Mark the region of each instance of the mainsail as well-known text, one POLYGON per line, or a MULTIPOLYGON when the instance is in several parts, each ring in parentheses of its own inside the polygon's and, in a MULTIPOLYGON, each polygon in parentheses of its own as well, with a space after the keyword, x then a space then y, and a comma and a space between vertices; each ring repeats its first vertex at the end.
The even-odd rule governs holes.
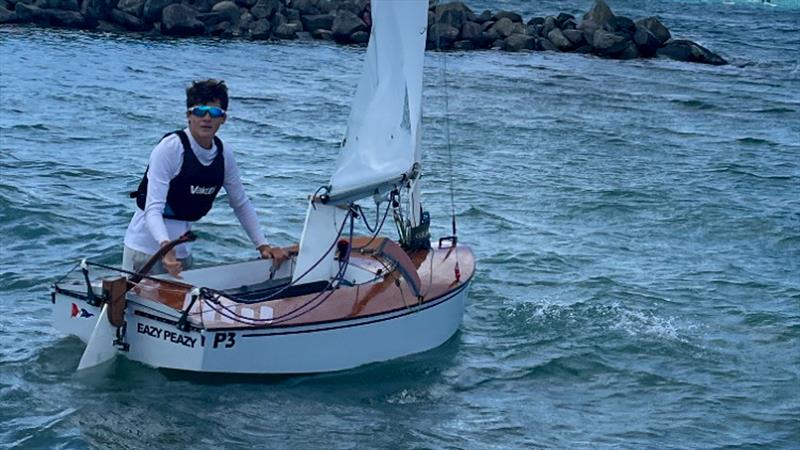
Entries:
POLYGON ((419 162, 419 137, 421 117, 422 78, 427 27, 427 0, 372 0, 372 29, 363 70, 349 117, 346 136, 330 184, 330 197, 349 192, 356 192, 409 173, 415 162, 419 162))
MULTIPOLYGON (((327 192, 328 204, 322 204, 312 199, 309 205, 292 282, 301 281, 305 283, 329 279, 337 272, 332 247, 341 231, 348 212, 338 206, 377 194, 383 195, 413 173, 420 160, 420 139, 423 65, 427 28, 428 0, 371 0, 372 28, 363 71, 348 121, 346 136, 327 192)), ((415 185, 412 194, 412 216, 417 215, 419 186, 415 185)))

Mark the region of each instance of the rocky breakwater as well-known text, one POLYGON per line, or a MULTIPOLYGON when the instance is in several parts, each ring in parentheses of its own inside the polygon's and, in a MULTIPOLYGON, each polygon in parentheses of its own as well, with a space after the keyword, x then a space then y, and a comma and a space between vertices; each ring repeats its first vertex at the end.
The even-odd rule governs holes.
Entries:
MULTIPOLYGON (((213 36, 259 40, 317 39, 334 41, 345 44, 364 44, 368 41, 371 24, 369 0, 0 0, 0 23, 33 23, 39 25, 175 36, 213 36)), ((566 13, 551 16, 533 17, 526 22, 519 14, 508 11, 475 13, 461 1, 442 4, 431 0, 428 15, 428 49, 443 50, 497 49, 511 52, 524 51, 547 51, 589 53, 606 58, 625 59, 662 56, 684 61, 714 64, 727 64, 724 59, 693 41, 673 39, 668 29, 655 16, 635 21, 614 14, 604 0, 599 0, 580 20, 566 13)))

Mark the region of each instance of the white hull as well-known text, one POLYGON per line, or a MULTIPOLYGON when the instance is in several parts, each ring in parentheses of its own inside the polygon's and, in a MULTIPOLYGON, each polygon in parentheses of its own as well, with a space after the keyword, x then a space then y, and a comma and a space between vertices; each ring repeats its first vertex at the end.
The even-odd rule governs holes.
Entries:
MULTIPOLYGON (((460 326, 470 283, 464 283, 446 294, 419 305, 395 311, 348 320, 344 319, 310 325, 208 329, 193 328, 190 332, 181 331, 177 326, 180 312, 130 293, 125 315, 125 341, 129 346, 126 351, 119 350, 120 355, 153 367, 199 372, 255 374, 292 374, 336 371, 401 357, 433 349, 448 340, 460 326)), ((87 342, 100 315, 100 308, 89 305, 87 301, 57 292, 54 297, 53 324, 62 333, 74 335, 87 342)))

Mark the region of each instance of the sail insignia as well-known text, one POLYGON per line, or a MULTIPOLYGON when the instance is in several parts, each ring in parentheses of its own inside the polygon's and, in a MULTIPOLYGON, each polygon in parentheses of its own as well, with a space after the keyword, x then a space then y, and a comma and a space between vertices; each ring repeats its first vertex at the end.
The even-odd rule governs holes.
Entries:
POLYGON ((403 112, 401 124, 401 128, 410 131, 411 124, 410 123, 410 118, 408 89, 408 85, 406 83, 404 87, 405 98, 404 96, 403 112))

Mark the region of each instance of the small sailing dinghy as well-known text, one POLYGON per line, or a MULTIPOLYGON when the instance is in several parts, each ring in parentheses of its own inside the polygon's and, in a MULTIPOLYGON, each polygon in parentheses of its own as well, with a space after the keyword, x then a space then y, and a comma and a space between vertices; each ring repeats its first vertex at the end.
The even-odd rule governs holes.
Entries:
MULTIPOLYGON (((75 280, 68 276, 54 285, 52 293, 54 326, 88 343, 78 369, 92 367, 120 354, 153 367, 212 373, 309 373, 341 370, 430 350, 446 342, 459 328, 476 261, 470 249, 457 241, 455 233, 430 243, 429 217, 420 204, 420 142, 423 63, 427 28, 428 0, 393 2, 372 0, 372 31, 346 134, 331 181, 310 198, 301 242, 290 250, 291 258, 274 270, 270 260, 254 260, 184 271, 180 280, 165 275, 147 276, 147 266, 139 273, 93 279, 100 272, 115 268, 84 260, 75 280), (390 211, 400 237, 396 241, 380 234, 390 211), (358 201, 375 202, 378 214, 368 221, 358 201), (354 226, 362 221, 372 235, 354 236, 354 226)), ((161 251, 194 238, 183 236, 161 251)))

